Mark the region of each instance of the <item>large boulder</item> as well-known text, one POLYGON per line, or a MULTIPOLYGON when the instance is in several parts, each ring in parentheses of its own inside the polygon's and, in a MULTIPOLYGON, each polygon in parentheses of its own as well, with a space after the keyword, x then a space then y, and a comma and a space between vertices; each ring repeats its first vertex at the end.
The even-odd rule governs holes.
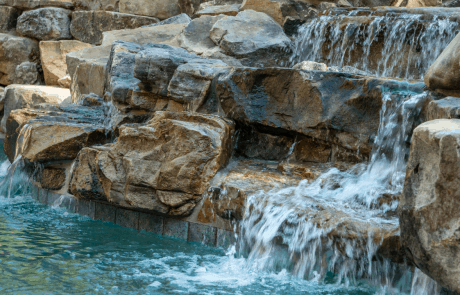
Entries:
POLYGON ((60 104, 66 99, 70 97, 70 91, 67 89, 45 86, 21 85, 10 85, 5 89, 4 108, 4 115, 1 122, 1 127, 3 131, 6 131, 6 123, 10 112, 17 109, 31 108, 43 103, 49 103, 60 104))
POLYGON ((173 46, 178 46, 178 42, 177 38, 179 34, 183 31, 187 24, 185 23, 181 23, 177 24, 173 23, 173 24, 160 25, 156 26, 147 26, 135 29, 129 30, 131 29, 116 30, 103 33, 102 46, 106 46, 111 45, 116 41, 124 41, 133 42, 142 45, 150 43, 156 43, 167 44, 173 46))
POLYGON ((120 0, 119 7, 119 12, 140 15, 150 16, 158 18, 162 20, 167 19, 180 14, 185 13, 191 16, 195 13, 201 2, 200 0, 131 0, 120 0))
POLYGON ((70 26, 70 32, 74 38, 83 42, 98 45, 102 43, 103 33, 108 31, 126 29, 135 29, 150 24, 159 22, 157 18, 141 16, 129 14, 106 11, 74 11, 72 14, 72 20, 70 26))
POLYGON ((58 0, 0 0, 0 6, 8 6, 16 8, 22 10, 29 10, 47 7, 52 7, 68 9, 73 9, 73 6, 72 1, 58 0))
POLYGON ((266 14, 250 10, 240 12, 236 17, 229 16, 221 19, 215 23, 210 32, 210 39, 223 50, 225 54, 247 60, 244 64, 251 66, 256 65, 276 65, 279 60, 287 57, 286 52, 288 51, 291 41, 284 32, 282 27, 266 14))
POLYGON ((24 62, 39 62, 39 45, 37 41, 32 39, 0 33, 0 84, 7 85, 14 83, 16 72, 16 68, 24 62))
POLYGON ((51 8, 42 8, 25 12, 18 18, 16 30, 20 35, 33 38, 40 40, 54 40, 71 39, 70 30, 70 17, 71 11, 66 9, 49 7, 51 8))
POLYGON ((70 188, 71 193, 80 198, 91 199, 100 199, 121 205, 156 211, 164 214, 177 215, 186 215, 190 213, 214 176, 220 168, 226 165, 231 155, 231 146, 234 127, 232 122, 216 116, 186 113, 156 112, 154 118, 145 124, 134 124, 121 126, 118 139, 115 144, 82 150, 78 158, 72 177, 70 188))
POLYGON ((410 154, 407 168, 405 184, 399 205, 399 212, 402 244, 406 249, 409 257, 417 267, 444 287, 456 292, 460 292, 460 246, 459 242, 460 213, 458 209, 460 205, 460 178, 458 172, 460 168, 460 160, 458 151, 460 147, 460 120, 454 119, 442 119, 427 122, 422 124, 415 129, 412 137, 410 154))
MULTIPOLYGON (((227 117, 246 124, 262 126, 293 131, 332 143, 348 149, 369 155, 372 147, 372 137, 377 134, 382 103, 383 91, 387 89, 401 90, 401 84, 395 81, 353 75, 341 73, 296 70, 281 68, 256 69, 252 68, 238 68, 219 76, 216 87, 217 95, 217 103, 227 117)), ((408 83, 406 87, 415 92, 423 92, 422 83, 408 83)))
POLYGON ((20 10, 17 9, 13 7, 5 6, 0 6, 0 15, 2 15, 2 17, 0 20, 0 33, 11 33, 15 31, 17 23, 17 20, 20 14, 20 10))
POLYGON ((119 0, 72 0, 74 7, 75 10, 82 10, 95 11, 99 10, 106 11, 113 11, 118 12, 119 8, 119 0))
POLYGON ((457 92, 460 90, 460 54, 458 54, 460 47, 460 34, 458 34, 442 52, 425 73, 424 80, 427 87, 433 90, 452 92, 452 91, 457 92))
POLYGON ((66 106, 52 106, 44 105, 45 110, 33 110, 29 109, 12 111, 7 120, 5 134, 6 132, 4 150, 10 161, 12 161, 19 155, 29 164, 45 164, 54 162, 69 161, 74 160, 82 148, 98 144, 105 144, 110 134, 104 129, 104 110, 100 108, 77 106, 70 105, 66 106))
POLYGON ((46 85, 58 85, 58 80, 62 78, 67 75, 68 71, 67 70, 66 57, 67 53, 80 50, 91 46, 93 45, 74 40, 66 40, 64 41, 42 41, 39 45, 40 49, 41 63, 43 71, 45 81, 46 85))

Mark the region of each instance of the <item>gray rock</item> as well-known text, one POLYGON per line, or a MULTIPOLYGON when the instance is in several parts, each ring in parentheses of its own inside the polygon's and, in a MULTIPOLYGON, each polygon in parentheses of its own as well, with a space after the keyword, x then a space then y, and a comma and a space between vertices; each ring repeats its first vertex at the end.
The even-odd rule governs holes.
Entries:
POLYGON ((21 37, 0 33, 0 84, 5 85, 13 84, 16 74, 16 67, 25 62, 39 62, 39 46, 37 41, 29 38, 21 37))
POLYGON ((185 13, 190 16, 194 14, 198 8, 202 0, 120 0, 119 9, 120 12, 125 13, 140 15, 150 16, 160 18, 158 19, 164 20, 180 14, 185 13))
POLYGON ((107 11, 111 11, 118 12, 119 8, 119 0, 72 0, 75 10, 85 10, 94 11, 98 10, 107 11))
POLYGON ((178 38, 180 47, 185 49, 190 52, 197 54, 201 54, 210 49, 216 47, 216 44, 211 40, 210 35, 210 31, 213 27, 216 22, 226 17, 222 15, 216 16, 210 16, 206 15, 195 19, 188 24, 178 38))
POLYGON ((444 119, 426 122, 417 127, 414 131, 411 142, 411 149, 407 167, 405 185, 400 199, 399 210, 401 237, 402 244, 410 260, 427 275, 437 281, 440 285, 456 292, 460 292, 460 263, 460 246, 458 242, 460 222, 460 199, 459 174, 460 160, 458 152, 460 145, 460 120, 454 119, 444 119))
POLYGON ((39 75, 37 68, 37 64, 32 62, 25 62, 17 66, 15 74, 15 79, 14 83, 17 84, 34 84, 38 81, 39 75))
POLYGON ((227 55, 223 53, 223 50, 219 47, 215 47, 202 53, 201 56, 206 58, 213 59, 218 59, 222 61, 228 65, 232 67, 243 67, 243 64, 237 59, 233 57, 227 55))
POLYGON ((177 15, 159 22, 157 23, 152 24, 144 26, 142 27, 151 27, 164 25, 173 24, 187 24, 191 22, 191 18, 186 14, 184 13, 180 13, 182 14, 177 15))
POLYGON ((322 11, 335 8, 338 6, 335 3, 331 2, 321 2, 317 7, 319 11, 322 11))
POLYGON ((426 117, 427 121, 439 119, 460 119, 460 98, 456 97, 448 97, 438 100, 434 100, 429 103, 427 109, 427 113, 426 117))
POLYGON ((70 39, 71 37, 69 28, 70 26, 70 15, 71 11, 66 9, 50 7, 51 8, 42 8, 25 12, 17 19, 17 31, 20 35, 33 38, 40 40, 57 40, 70 39))
POLYGON ((91 63, 100 66, 105 66, 109 58, 110 53, 111 49, 111 46, 98 46, 96 47, 92 47, 81 49, 83 50, 69 52, 66 56, 67 71, 68 71, 70 77, 72 78, 79 64, 84 63, 91 63))
POLYGON ((0 33, 7 33, 14 32, 16 28, 17 22, 17 20, 20 14, 19 10, 13 7, 5 6, 0 6, 0 15, 2 16, 0 19, 0 33))
POLYGON ((28 10, 47 7, 54 7, 68 9, 73 9, 73 5, 71 1, 53 0, 0 0, 0 7, 1 5, 13 7, 22 10, 28 10))
POLYGON ((353 74, 364 75, 368 75, 370 74, 366 72, 361 70, 354 67, 348 66, 344 66, 343 68, 342 66, 341 72, 351 73, 353 74))
POLYGON ((210 32, 210 37, 216 45, 220 46, 226 54, 240 59, 243 58, 249 59, 246 65, 260 64, 266 62, 276 63, 279 54, 283 55, 289 46, 291 41, 285 34, 281 26, 266 14, 249 10, 241 11, 236 17, 229 16, 216 22, 210 32))
POLYGON ((74 11, 72 14, 72 21, 70 27, 70 32, 74 38, 83 42, 94 44, 98 45, 102 43, 103 36, 103 32, 126 29, 135 29, 150 24, 159 22, 159 20, 155 18, 121 13, 106 11, 74 11))
POLYGON ((103 34, 102 46, 112 45, 116 41, 124 41, 133 42, 142 45, 150 43, 159 43, 166 44, 174 46, 178 46, 178 42, 177 37, 183 30, 186 24, 169 24, 165 25, 150 27, 146 27, 129 30, 117 30, 113 31, 105 32, 103 34))
POLYGON ((328 71, 328 69, 327 65, 323 63, 319 63, 311 61, 304 61, 302 62, 297 64, 292 67, 292 69, 305 70, 328 71))
POLYGON ((233 4, 229 5, 214 5, 208 6, 205 8, 197 12, 196 15, 199 16, 207 15, 211 16, 224 15, 235 16, 239 13, 241 5, 239 4, 233 4))

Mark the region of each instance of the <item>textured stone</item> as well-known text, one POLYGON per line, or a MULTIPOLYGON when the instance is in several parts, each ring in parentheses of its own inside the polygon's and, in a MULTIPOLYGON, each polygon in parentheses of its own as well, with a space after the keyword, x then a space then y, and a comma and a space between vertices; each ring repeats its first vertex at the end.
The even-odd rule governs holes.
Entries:
POLYGON ((116 214, 117 208, 113 206, 108 205, 99 203, 95 203, 95 220, 100 220, 104 222, 108 222, 115 223, 116 221, 116 214))
POLYGON ((229 5, 215 5, 209 6, 197 12, 196 14, 198 17, 206 15, 210 16, 225 15, 232 16, 236 16, 240 10, 241 5, 239 4, 233 4, 229 5))
POLYGON ((17 20, 17 31, 20 35, 33 38, 40 40, 54 40, 71 39, 69 27, 70 27, 70 15, 71 11, 63 8, 40 8, 38 9, 24 12, 17 20))
POLYGON ((15 74, 14 83, 17 84, 27 84, 31 85, 36 84, 40 84, 39 77, 39 73, 37 68, 37 64, 32 62, 24 62, 22 63, 16 67, 15 74))
POLYGON ((2 17, 0 20, 0 33, 10 33, 14 32, 16 28, 17 20, 20 14, 19 10, 13 7, 5 6, 0 6, 0 15, 2 15, 2 17))
POLYGON ((107 64, 110 54, 111 46, 95 46, 93 47, 89 47, 82 49, 78 51, 73 51, 67 54, 66 57, 67 71, 72 79, 78 66, 83 63, 89 63, 96 67, 103 68, 105 73, 105 65, 107 64))
POLYGON ((118 12, 119 6, 119 0, 72 0, 73 5, 75 10, 84 10, 95 11, 99 10, 106 11, 113 11, 118 12))
POLYGON ((177 238, 183 240, 187 240, 188 233, 189 223, 185 221, 168 218, 164 218, 164 235, 165 235, 177 238))
POLYGON ((120 12, 133 14, 140 15, 150 16, 158 18, 162 20, 170 18, 180 14, 185 13, 189 15, 193 15, 201 2, 202 1, 196 0, 130 0, 120 0, 119 7, 120 12))
POLYGON ((210 49, 211 49, 217 46, 210 38, 210 31, 216 22, 226 16, 221 15, 217 16, 209 16, 205 15, 207 16, 202 16, 191 21, 179 36, 178 38, 180 47, 185 49, 190 52, 197 54, 201 54, 210 49))
POLYGON ((139 215, 140 213, 135 211, 127 210, 121 208, 117 208, 116 215, 116 224, 117 224, 121 226, 135 229, 139 229, 139 215))
POLYGON ((0 85, 9 85, 14 83, 17 67, 24 62, 34 62, 39 60, 39 45, 37 41, 29 38, 21 37, 0 33, 0 85))
POLYGON ((38 176, 41 187, 48 190, 57 190, 61 189, 64 185, 66 180, 66 172, 64 168, 57 168, 47 167, 43 169, 38 176))
POLYGON ((162 25, 150 27, 145 27, 134 29, 116 30, 103 33, 102 46, 112 45, 116 41, 124 41, 133 42, 142 45, 150 43, 156 43, 167 44, 173 46, 178 46, 178 42, 177 37, 183 30, 186 26, 186 24, 169 24, 167 25, 162 25))
POLYGON ((58 86, 65 88, 70 89, 71 82, 71 78, 68 74, 63 77, 59 79, 58 80, 57 82, 58 86))
POLYGON ((54 86, 58 86, 58 80, 62 78, 67 75, 67 70, 66 57, 67 53, 80 50, 84 48, 91 47, 91 45, 89 44, 74 40, 68 40, 64 41, 42 41, 39 45, 40 49, 41 63, 43 69, 44 77, 46 85, 54 86))
POLYGON ((324 71, 328 71, 328 69, 327 65, 323 63, 319 63, 311 61, 304 61, 302 62, 297 64, 292 67, 292 69, 303 70, 309 70, 324 71))
POLYGON ((174 16, 164 20, 157 23, 152 24, 144 26, 142 27, 150 27, 167 25, 172 24, 187 24, 191 22, 191 18, 186 14, 185 13, 181 13, 181 14, 174 16))
POLYGON ((6 122, 11 111, 18 109, 32 108, 42 103, 51 103, 60 104, 64 100, 70 96, 69 90, 60 88, 44 86, 18 85, 10 85, 5 89, 4 110, 4 115, 1 124, 3 130, 6 131, 6 122))
POLYGON ((76 210, 75 212, 81 215, 84 215, 89 217, 92 219, 96 218, 95 217, 95 203, 90 201, 79 199, 78 199, 76 203, 76 210))
POLYGON ((248 10, 252 10, 264 13, 271 17, 278 23, 282 26, 284 24, 286 17, 304 18, 305 11, 308 11, 308 7, 312 5, 308 1, 286 0, 244 0, 242 4, 240 9, 241 11, 248 10))
POLYGON ((158 22, 158 19, 149 17, 128 14, 106 11, 74 11, 72 14, 72 20, 70 26, 70 32, 74 38, 83 42, 92 44, 101 45, 103 37, 103 32, 126 29, 135 29, 150 24, 158 22))
POLYGON ((204 225, 192 223, 190 223, 189 226, 188 237, 188 241, 200 243, 207 246, 215 247, 216 245, 216 235, 217 229, 214 227, 212 227, 204 225))
POLYGON ((460 120, 454 119, 449 120, 444 119, 426 122, 417 127, 414 131, 411 142, 411 149, 407 167, 405 184, 399 205, 399 212, 401 231, 401 241, 409 257, 419 269, 445 287, 460 293, 460 283, 458 279, 460 275, 460 256, 459 241, 460 213, 458 209, 460 205, 460 182, 458 172, 460 168, 460 160, 458 150, 460 146, 460 120))
POLYGON ((460 119, 460 98, 456 97, 446 97, 439 100, 434 100, 430 102, 427 108, 427 116, 426 120, 429 121, 439 119, 460 119))
POLYGON ((156 215, 148 214, 144 213, 140 213, 139 220, 139 228, 140 230, 144 230, 155 233, 160 235, 163 234, 164 221, 164 217, 156 215))
POLYGON ((52 7, 68 9, 73 9, 73 5, 71 1, 55 0, 0 0, 0 5, 3 5, 13 7, 22 10, 28 10, 41 8, 48 7, 52 7))

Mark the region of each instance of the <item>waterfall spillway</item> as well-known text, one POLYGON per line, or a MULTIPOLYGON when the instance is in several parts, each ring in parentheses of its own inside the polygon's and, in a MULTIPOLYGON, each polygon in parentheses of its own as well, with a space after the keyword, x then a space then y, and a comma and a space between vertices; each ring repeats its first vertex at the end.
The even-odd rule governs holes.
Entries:
POLYGON ((329 11, 323 15, 306 23, 301 27, 294 43, 294 52, 291 58, 292 65, 305 60, 323 62, 330 66, 352 66, 376 76, 405 78, 410 79, 422 79, 424 73, 459 31, 460 27, 457 9, 452 10, 429 7, 425 9, 341 9, 329 11))
POLYGON ((377 284, 381 284, 384 277, 387 286, 396 285, 398 270, 388 261, 373 262, 376 258, 377 250, 383 240, 392 235, 397 235, 398 227, 398 220, 395 214, 398 203, 398 198, 403 186, 408 148, 411 132, 415 126, 421 107, 427 96, 426 93, 387 93, 383 97, 383 104, 380 116, 380 125, 369 164, 359 164, 350 170, 343 172, 333 168, 311 183, 305 180, 295 187, 257 193, 248 198, 245 216, 240 226, 240 247, 249 251, 249 258, 255 267, 265 268, 288 267, 298 276, 318 280, 323 279, 328 273, 335 273, 337 283, 347 283, 362 278, 378 280, 377 284), (288 254, 281 260, 275 258, 280 248, 287 248, 288 254))

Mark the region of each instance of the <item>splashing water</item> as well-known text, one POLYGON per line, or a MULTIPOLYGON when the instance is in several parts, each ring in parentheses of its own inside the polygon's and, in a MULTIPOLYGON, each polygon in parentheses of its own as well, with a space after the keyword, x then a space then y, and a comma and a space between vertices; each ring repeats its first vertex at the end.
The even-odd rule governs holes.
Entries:
POLYGON ((325 173, 312 183, 304 180, 296 187, 257 193, 249 197, 244 218, 240 225, 240 250, 247 251, 251 267, 258 269, 279 269, 286 268, 299 277, 317 281, 331 279, 338 284, 356 284, 361 278, 382 287, 381 294, 403 291, 404 282, 410 281, 410 271, 406 266, 398 265, 376 256, 379 247, 386 237, 397 234, 399 225, 395 212, 398 204, 398 197, 403 187, 409 140, 427 94, 392 93, 387 92, 383 97, 379 129, 368 165, 359 164, 349 171, 342 172, 334 168, 325 173), (284 249, 285 255, 279 255, 284 249))
POLYGON ((294 44, 294 49, 290 61, 292 65, 305 60, 323 62, 330 66, 351 66, 364 71, 372 75, 386 77, 397 77, 411 79, 423 79, 423 74, 460 30, 460 26, 458 21, 442 11, 439 16, 434 13, 430 18, 428 14, 429 10, 419 9, 413 13, 386 13, 381 17, 382 11, 376 10, 365 16, 358 14, 357 10, 341 12, 337 15, 324 15, 305 24, 300 28, 294 44))

